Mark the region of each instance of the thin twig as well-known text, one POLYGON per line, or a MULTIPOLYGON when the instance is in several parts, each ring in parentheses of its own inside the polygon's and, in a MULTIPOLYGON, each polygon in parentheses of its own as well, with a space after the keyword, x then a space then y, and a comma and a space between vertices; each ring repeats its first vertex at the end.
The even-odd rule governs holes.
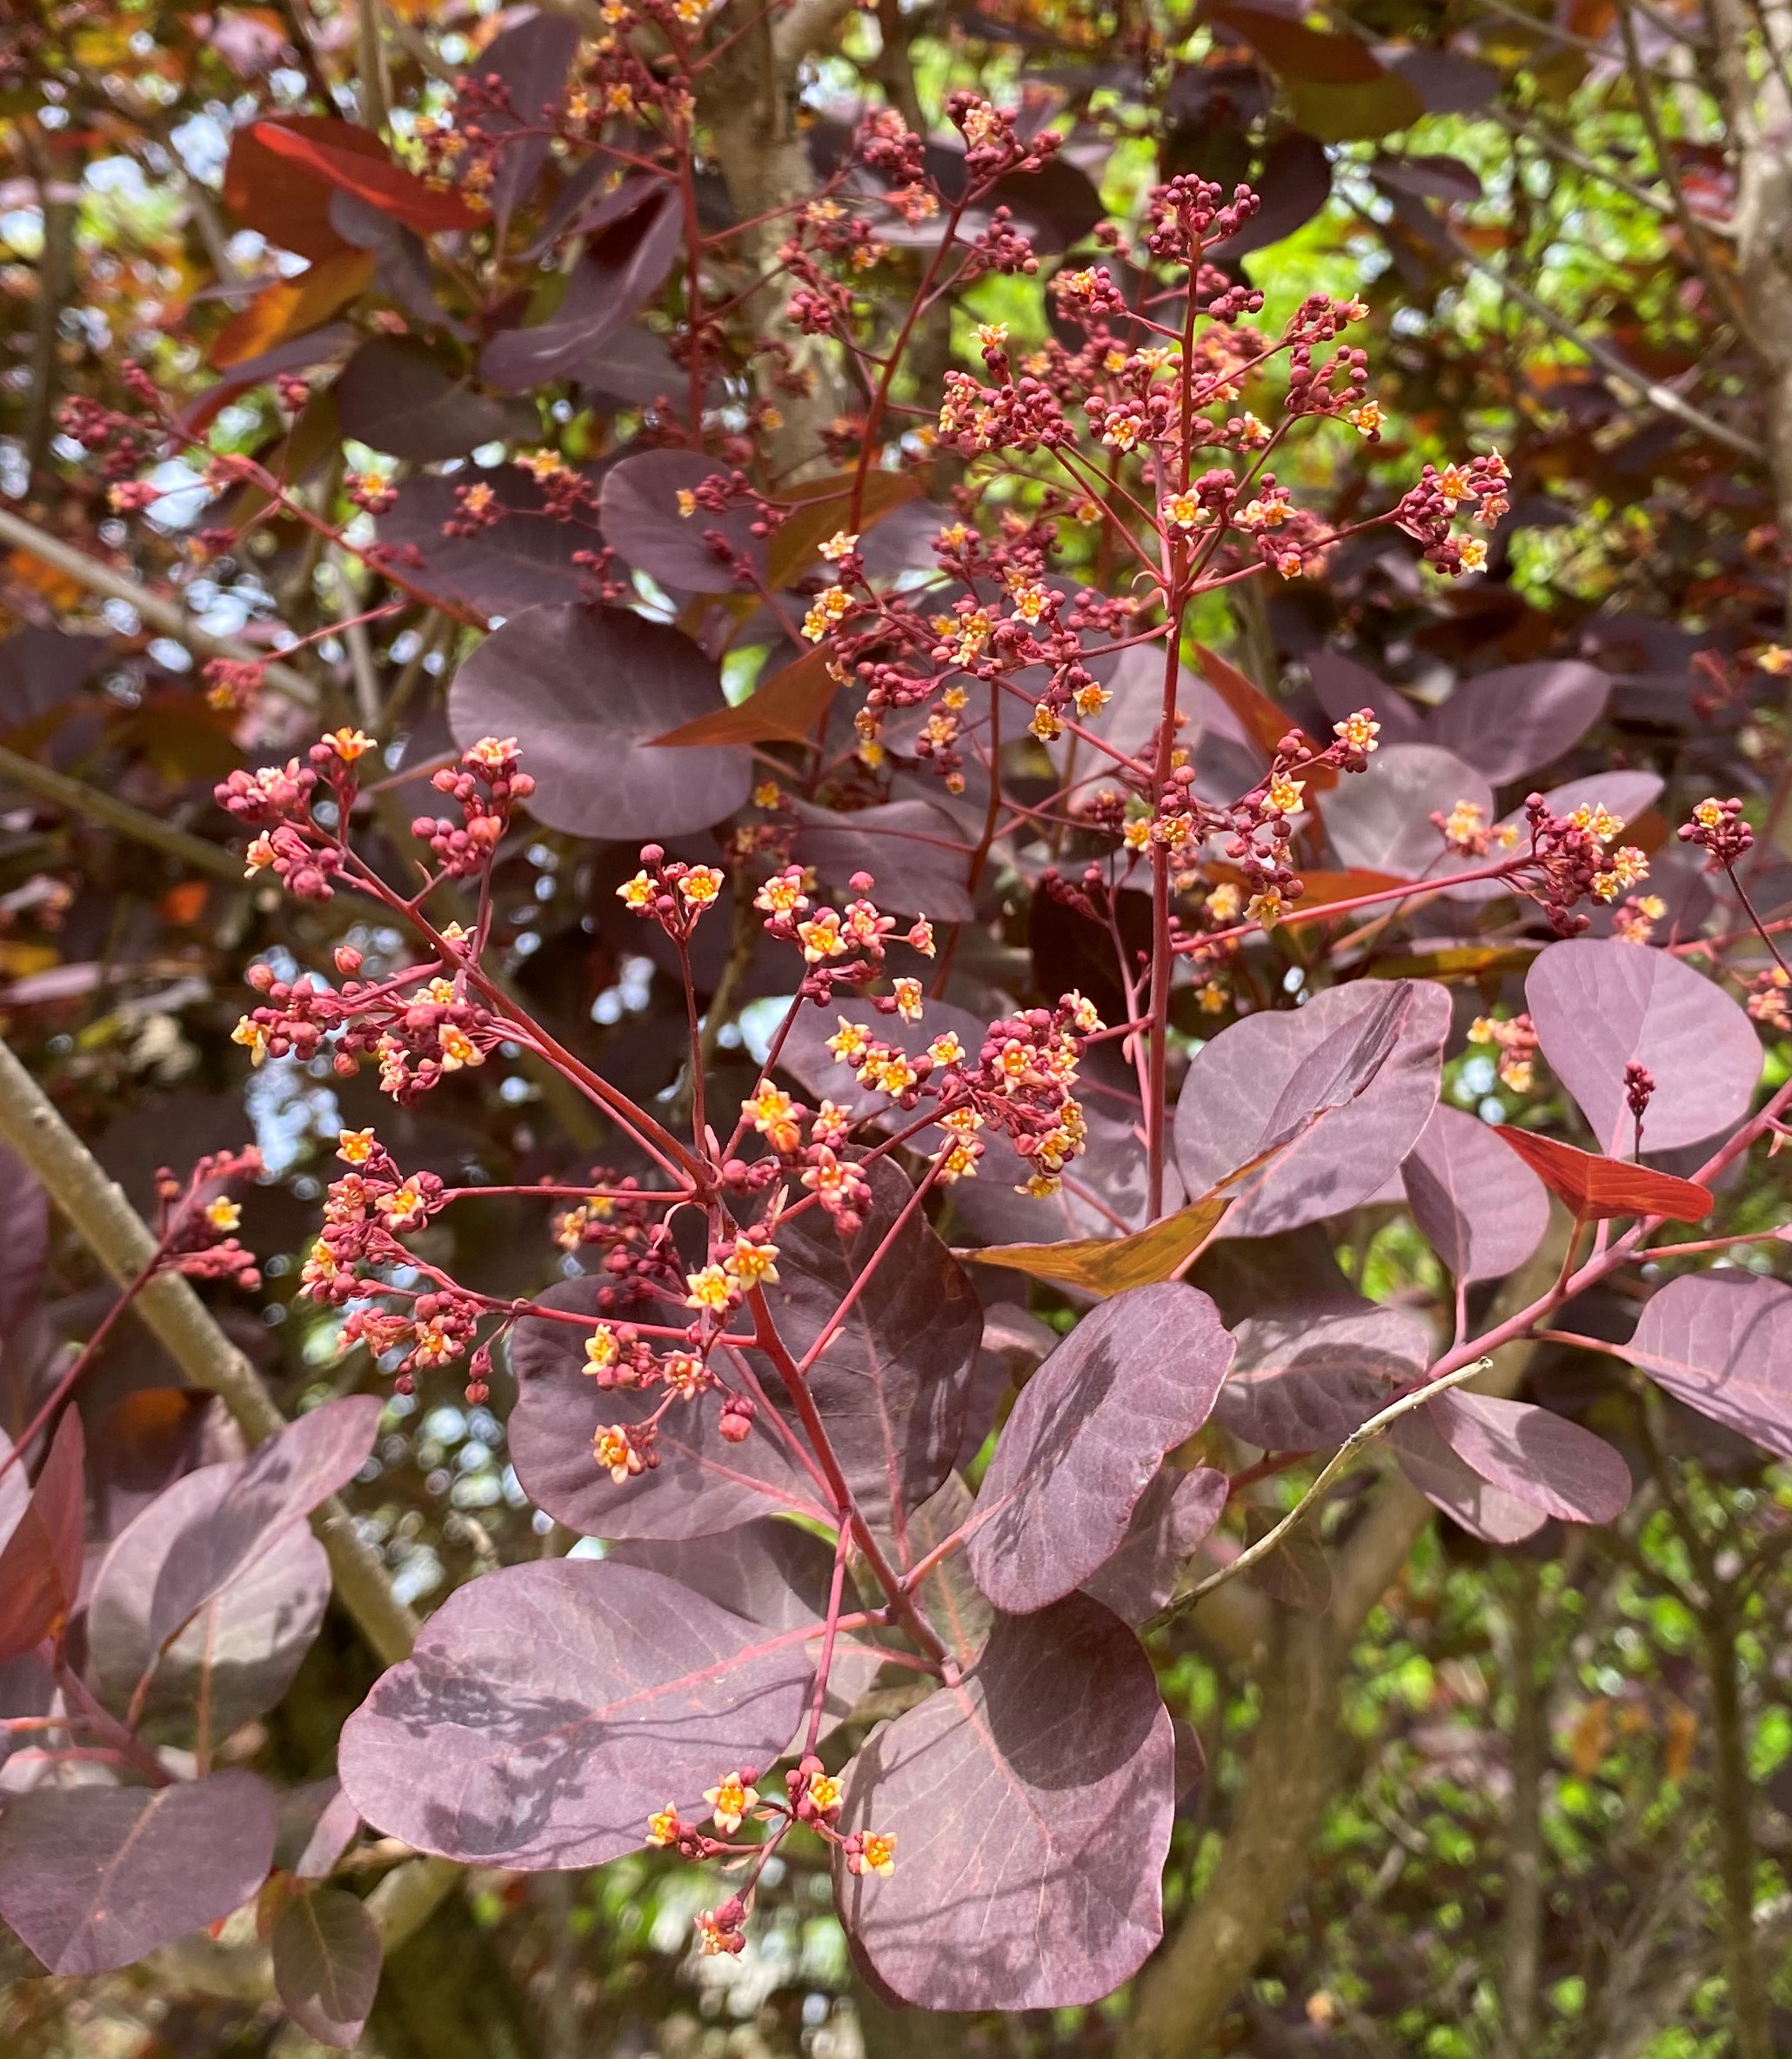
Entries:
POLYGON ((1301 1522, 1329 1487, 1364 1446, 1376 1438, 1395 1421, 1436 1398, 1441 1393, 1491 1369, 1493 1360, 1482 1356, 1404 1394, 1354 1430, 1320 1472, 1295 1507, 1259 1540, 1241 1551, 1238 1557, 1190 1588, 1153 1619, 1155 1625, 1163 1623, 1264 1559, 1301 1522))

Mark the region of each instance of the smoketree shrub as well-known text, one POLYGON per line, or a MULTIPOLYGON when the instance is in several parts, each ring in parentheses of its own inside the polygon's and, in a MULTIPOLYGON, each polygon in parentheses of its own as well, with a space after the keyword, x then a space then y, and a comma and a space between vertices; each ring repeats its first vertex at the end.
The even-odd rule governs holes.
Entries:
MULTIPOLYGON (((177 404, 139 368, 122 404, 70 403, 64 419, 129 519, 154 511, 159 458, 184 451, 216 493, 195 548, 220 558, 271 515, 313 529, 365 575, 370 622, 403 612, 464 645, 432 769, 396 781, 367 729, 282 706, 261 664, 214 659, 212 699, 273 747, 217 787, 249 878, 282 895, 313 963, 257 962, 236 1037, 246 1064, 316 1064, 413 1111, 530 1069, 598 1120, 605 1145, 516 1188, 448 1184, 382 1122, 344 1129, 300 1289, 400 1394, 508 1400, 508 1450, 528 1501, 592 1548, 495 1567, 453 1590, 342 1728, 335 1780, 284 1795, 219 1748, 281 1701, 324 1618, 330 1569, 307 1521, 375 1452, 380 1397, 334 1399, 246 1455, 181 1470, 90 1552, 80 1416, 44 1409, 0 1471, 0 1916, 50 1973, 103 1974, 259 1900, 282 2000, 312 2036, 352 2042, 378 1982, 379 1934, 338 1864, 364 1833, 474 1867, 584 1868, 652 1847, 707 1870, 700 1950, 739 1953, 774 1854, 827 1866, 856 1967, 886 2000, 947 2009, 1057 2008, 1109 1995, 1153 1950, 1173 1813, 1197 1766, 1151 1663, 1153 1631, 1230 1577, 1304 1579, 1341 1528, 1291 1489, 1370 1440, 1454 1523, 1494 1548, 1624 1511, 1626 1453, 1561 1412, 1466 1381, 1606 1281, 1634 1302, 1632 1407, 1675 1402, 1792 1457, 1786 1286, 1724 1267, 1727 1173, 1785 1134, 1761 1038, 1788 1030, 1788 973, 1749 891, 1760 856, 1742 802, 1602 761, 1603 672, 1546 660, 1463 676, 1434 711, 1344 660, 1287 704, 1207 647, 1215 623, 1381 550, 1437 584, 1477 579, 1510 497, 1500 452, 1467 447, 1375 498, 1385 418, 1354 297, 1273 306, 1246 274, 1263 197, 1181 172, 1110 213, 1058 134, 966 90, 930 138, 882 105, 816 130, 813 190, 765 222, 739 218, 706 165, 699 111, 730 37, 681 5, 648 4, 595 45, 545 14, 502 33, 398 163, 369 131, 324 116, 258 119, 237 132, 224 191, 237 219, 309 263, 232 316, 211 395, 177 404), (503 943, 504 866, 538 834, 609 846, 599 926, 684 997, 678 1049, 645 1081, 549 1028, 503 943), (225 402, 272 385, 298 438, 315 413, 406 469, 351 472, 330 511, 214 431, 225 402), (533 1213, 532 1278, 483 1286, 441 1263, 443 1222, 478 1200, 533 1213), (1333 1255, 1347 1216, 1422 1246, 1434 1294, 1385 1304, 1333 1255)), ((253 1285, 235 1195, 256 1163, 235 1155, 166 1182, 154 1269, 253 1285)))

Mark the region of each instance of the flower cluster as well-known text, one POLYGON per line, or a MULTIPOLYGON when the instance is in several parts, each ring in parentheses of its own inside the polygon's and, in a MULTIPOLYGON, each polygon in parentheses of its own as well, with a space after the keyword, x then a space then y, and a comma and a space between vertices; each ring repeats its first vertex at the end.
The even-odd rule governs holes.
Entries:
POLYGON ((1466 507, 1473 521, 1490 529, 1508 510, 1509 468, 1497 451, 1472 458, 1465 466, 1450 462, 1440 469, 1427 463, 1419 483, 1404 496, 1393 513, 1395 524, 1423 545, 1427 560, 1451 575, 1483 569, 1488 558, 1485 542, 1474 535, 1458 536, 1453 531, 1458 511, 1466 507))
POLYGON ((1688 822, 1681 825, 1676 833, 1681 840, 1708 851, 1714 868, 1732 866, 1753 847, 1755 833, 1742 816, 1742 802, 1735 796, 1722 801, 1709 796, 1695 806, 1688 822))
POLYGON ((184 1182, 164 1167, 157 1172, 158 1268, 181 1272, 191 1278, 229 1282, 249 1293, 262 1284, 257 1261, 234 1234, 242 1221, 242 1206, 226 1192, 230 1182, 259 1174, 264 1165, 258 1150, 251 1146, 238 1152, 221 1152, 201 1158, 184 1182))
POLYGON ((1470 1043, 1496 1049, 1495 1071, 1499 1082, 1515 1094, 1526 1095, 1534 1091, 1535 1084, 1535 1057, 1539 1041, 1529 1013, 1522 1013, 1508 1019, 1486 1016, 1477 1018, 1470 1026, 1467 1035, 1470 1043))

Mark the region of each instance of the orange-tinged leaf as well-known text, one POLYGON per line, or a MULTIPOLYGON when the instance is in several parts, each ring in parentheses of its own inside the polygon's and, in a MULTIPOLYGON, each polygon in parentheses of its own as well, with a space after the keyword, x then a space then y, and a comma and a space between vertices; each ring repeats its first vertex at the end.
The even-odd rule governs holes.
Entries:
MULTIPOLYGON (((309 177, 262 140, 260 131, 272 124, 258 124, 237 130, 224 174, 224 197, 240 226, 255 230, 277 247, 315 261, 344 254, 351 247, 329 218, 333 184, 319 177, 309 177)), ((384 146, 374 132, 335 117, 290 115, 279 124, 286 133, 312 137, 337 150, 360 155, 377 164, 388 161, 384 146)))
POLYGON ((837 684, 826 671, 827 653, 818 647, 786 666, 741 703, 699 718, 649 740, 655 746, 680 747, 751 744, 770 741, 813 742, 816 727, 831 702, 837 684))
POLYGON ((365 288, 372 277, 376 260, 370 252, 352 251, 313 264, 304 271, 266 288, 230 319, 213 343, 208 359, 214 369, 224 370, 254 358, 277 344, 319 325, 365 288))
POLYGON ((1696 1713, 1676 1700, 1668 1708, 1665 1727, 1666 1733, 1663 1768, 1666 1777, 1675 1782, 1683 1781, 1690 1768, 1699 1727, 1696 1713))
MULTIPOLYGON (((1206 647, 1196 643, 1192 651, 1200 673, 1266 756, 1274 759, 1280 739, 1297 727, 1285 709, 1280 708, 1236 667, 1206 647)), ((1323 791, 1335 785, 1338 776, 1329 766, 1301 774, 1313 790, 1323 791)), ((1315 753, 1321 746, 1311 745, 1315 753)))
MULTIPOLYGON (((1294 906, 1295 910, 1327 906, 1396 888, 1415 892, 1424 889, 1394 875, 1366 869, 1329 870, 1303 870, 1299 874, 1303 885, 1302 897, 1294 906)), ((1234 867, 1218 863, 1209 868, 1214 878, 1245 886, 1245 875, 1234 867)))
MULTIPOLYGON (((846 527, 852 511, 853 474, 846 473, 807 484, 790 497, 797 503, 769 540, 767 582, 776 591, 806 569, 822 542, 846 527)), ((865 534, 889 512, 919 494, 919 482, 912 475, 874 470, 866 474, 857 534, 865 534)))
POLYGON ((1498 1125, 1496 1132, 1581 1220, 1599 1220, 1620 1215, 1657 1216, 1690 1223, 1703 1220, 1715 1205, 1715 1194, 1703 1185, 1650 1168, 1593 1153, 1509 1125, 1498 1125))
POLYGON ((484 219, 455 194, 438 191, 382 153, 376 156, 333 132, 335 128, 352 128, 343 123, 324 134, 317 123, 302 129, 295 124, 267 121, 254 124, 252 134, 263 148, 367 203, 380 212, 422 234, 473 229, 484 219))
POLYGON ((5 561, 8 576, 41 594, 53 607, 70 609, 82 598, 84 590, 72 577, 23 549, 10 552, 5 561))
POLYGON ((1169 1280, 1193 1257, 1212 1233, 1231 1203, 1229 1196, 1210 1193, 1142 1230, 1120 1238, 1075 1240, 1048 1244, 999 1246, 957 1253, 961 1259, 1010 1268, 1105 1298, 1135 1287, 1169 1280))
POLYGON ((1611 1731, 1611 1707, 1609 1701, 1601 1698, 1586 1703, 1575 1722, 1569 1739, 1568 1759, 1574 1772, 1583 1780, 1595 1775, 1607 1751, 1611 1731))

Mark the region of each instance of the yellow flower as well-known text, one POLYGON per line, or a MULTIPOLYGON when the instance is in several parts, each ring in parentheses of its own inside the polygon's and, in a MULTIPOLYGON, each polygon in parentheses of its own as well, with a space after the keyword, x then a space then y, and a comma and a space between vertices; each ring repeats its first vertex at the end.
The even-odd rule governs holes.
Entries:
POLYGON ((352 763, 365 753, 377 748, 376 740, 361 731, 342 727, 329 734, 324 739, 343 762, 352 763))
POLYGON ((803 877, 800 868, 791 866, 769 879, 755 895, 754 906, 775 917, 785 917, 807 907, 810 903, 802 891, 803 877))
POLYGON ((692 867, 679 883, 679 893, 691 906, 705 909, 715 902, 725 882, 723 874, 718 868, 699 865, 692 867))
POLYGON ((1061 733, 1061 722, 1057 713, 1047 702, 1042 700, 1036 705, 1029 726, 1033 733, 1042 741, 1049 742, 1059 738, 1061 733))
POLYGON ((753 805, 762 809, 774 809, 780 806, 783 797, 780 789, 773 780, 763 780, 754 786, 752 797, 753 805))
POLYGON ((1285 772, 1277 776, 1269 787, 1267 797, 1269 805, 1285 815, 1291 815, 1302 811, 1305 782, 1294 779, 1285 772))
POLYGON ((1773 675, 1781 676, 1792 672, 1792 649, 1775 644, 1770 644, 1762 647, 1754 654, 1754 662, 1758 668, 1773 675))
POLYGON ((649 1845, 663 1848, 677 1843, 682 1828, 674 1804, 669 1802, 665 1809, 650 1816, 646 1841, 649 1845))
POLYGON ((745 1237, 736 1239, 733 1253, 724 1261, 725 1269, 744 1289, 765 1284, 776 1284, 779 1280, 776 1262, 779 1253, 777 1246, 769 1242, 756 1242, 745 1237))
POLYGON ((1243 905, 1242 890, 1235 884, 1227 882, 1214 887, 1207 897, 1207 912, 1210 919, 1221 927, 1236 922, 1243 905))
POLYGON ((807 1798, 816 1809, 824 1814, 832 1814, 840 1807, 843 1796, 843 1783, 836 1777, 821 1771, 811 1775, 807 1798))
POLYGON ((840 1015, 837 1032, 826 1040, 826 1046, 832 1054, 835 1063, 855 1063, 869 1047, 872 1040, 868 1030, 840 1015))
POLYGON ((232 1200, 220 1196, 206 1205, 203 1212, 206 1220, 213 1228, 222 1233, 234 1232, 239 1226, 241 1219, 241 1206, 232 1200))
POLYGON ((1569 819, 1575 827, 1589 833, 1603 843, 1621 833, 1626 826, 1624 819, 1615 816, 1601 804, 1584 804, 1576 809, 1569 819))
POLYGON ((614 1367, 620 1359, 620 1347, 614 1330, 607 1324, 599 1324, 585 1343, 584 1351, 587 1372, 594 1375, 614 1367))
POLYGON ((1000 350, 1006 344, 1009 334, 1007 324, 997 322, 979 324, 976 331, 980 345, 986 350, 1000 350))
POLYGON ((265 1030, 245 1014, 240 1018, 231 1033, 232 1041, 249 1049, 253 1065, 258 1067, 266 1059, 268 1041, 265 1030))
POLYGON ((1707 798, 1695 806, 1692 812, 1693 819, 1701 826, 1709 829, 1720 828, 1725 819, 1722 805, 1714 798, 1707 798))
POLYGON ((362 1130, 339 1130, 338 1156, 351 1166, 359 1166, 367 1163, 378 1146, 374 1130, 371 1127, 362 1130))
POLYGON ((1093 682, 1078 690, 1073 698, 1078 716, 1087 719, 1096 714, 1113 698, 1110 692, 1093 682))
POLYGON ((1378 403, 1369 400, 1347 413, 1347 419, 1365 437, 1375 434, 1383 425, 1385 419, 1383 411, 1378 403))
POLYGON ((598 1428, 593 1438, 593 1453, 598 1464, 608 1470, 614 1484, 621 1485, 645 1469, 644 1461, 632 1442, 627 1428, 620 1424, 598 1428))
POLYGON ((1266 930, 1273 929, 1280 921, 1285 908, 1284 897, 1279 888, 1270 888, 1254 896, 1247 906, 1246 914, 1248 920, 1259 924, 1266 930))
POLYGON ((712 1263, 685 1276, 688 1292, 685 1306, 692 1308, 725 1313, 733 1298, 733 1285, 721 1265, 712 1263))
POLYGON ((732 1835, 759 1799, 756 1788, 744 1783, 738 1771, 726 1775, 716 1787, 705 1791, 703 1799, 711 1805, 715 1827, 725 1835, 732 1835))
POLYGON ((1460 560, 1465 569, 1471 571, 1479 571, 1484 568, 1488 559, 1488 552, 1485 541, 1478 538, 1469 537, 1461 539, 1459 546, 1460 560))
POLYGON ((645 871, 639 871, 636 875, 616 889, 617 896, 624 900, 626 906, 634 910, 644 909, 652 900, 655 892, 654 883, 645 871))
POLYGON ((444 1072, 451 1072, 465 1066, 476 1066, 484 1063, 485 1055, 465 1033, 452 1025, 444 1023, 438 1030, 438 1041, 442 1053, 441 1065, 444 1072))
POLYGON ((817 643, 823 641, 831 631, 851 610, 853 604, 851 597, 845 589, 836 585, 826 590, 814 599, 805 618, 802 634, 809 640, 817 643))
POLYGON ((1452 507, 1470 496, 1470 485, 1466 472, 1454 463, 1446 465, 1435 479, 1435 489, 1447 505, 1452 507))
POLYGON ((923 1014, 923 989, 919 979, 904 976, 897 979, 893 985, 898 1015, 905 1021, 913 1023, 920 1021, 923 1014))
POLYGON ((1367 709, 1354 712, 1334 725, 1334 735, 1364 753, 1371 753, 1378 748, 1376 740, 1381 725, 1367 709))
POLYGON ((277 853, 270 838, 264 833, 259 833, 252 839, 246 849, 244 879, 252 879, 260 871, 273 864, 277 853))
POLYGON ((840 917, 832 910, 824 910, 814 918, 796 926, 806 962, 814 964, 845 954, 849 946, 840 933, 840 917))

